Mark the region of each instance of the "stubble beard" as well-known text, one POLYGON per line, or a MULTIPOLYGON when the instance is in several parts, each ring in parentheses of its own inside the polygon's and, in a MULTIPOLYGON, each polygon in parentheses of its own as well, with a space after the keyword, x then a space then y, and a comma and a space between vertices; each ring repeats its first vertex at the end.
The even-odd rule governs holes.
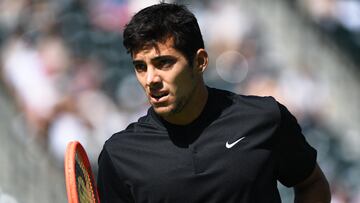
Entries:
POLYGON ((181 113, 189 104, 191 100, 195 95, 196 90, 198 85, 199 84, 195 83, 197 85, 194 85, 188 95, 183 96, 178 99, 175 104, 175 106, 169 113, 170 116, 175 115, 181 113))

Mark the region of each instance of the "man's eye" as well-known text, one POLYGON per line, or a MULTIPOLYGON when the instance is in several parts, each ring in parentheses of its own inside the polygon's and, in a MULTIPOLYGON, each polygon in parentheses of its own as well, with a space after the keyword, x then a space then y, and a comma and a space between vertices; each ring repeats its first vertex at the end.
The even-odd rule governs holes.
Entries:
POLYGON ((162 68, 167 68, 174 64, 174 60, 168 59, 161 59, 163 60, 159 60, 157 63, 157 67, 162 68))
POLYGON ((158 63, 159 66, 163 66, 169 64, 169 61, 165 59, 164 60, 160 60, 158 63))
POLYGON ((145 64, 134 64, 134 67, 137 72, 142 72, 146 71, 146 67, 147 68, 145 64))

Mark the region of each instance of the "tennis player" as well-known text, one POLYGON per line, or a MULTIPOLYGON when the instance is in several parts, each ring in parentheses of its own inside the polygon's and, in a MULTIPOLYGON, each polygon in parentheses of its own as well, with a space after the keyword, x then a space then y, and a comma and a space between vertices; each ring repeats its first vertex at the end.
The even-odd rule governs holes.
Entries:
POLYGON ((222 90, 209 87, 204 83, 203 74, 208 65, 208 57, 196 18, 186 7, 174 4, 161 3, 145 8, 134 15, 124 31, 124 45, 131 55, 136 75, 151 105, 146 115, 120 132, 113 135, 105 144, 99 159, 98 186, 101 202, 105 203, 134 202, 203 203, 215 202, 224 203, 277 203, 281 201, 277 186, 277 181, 288 187, 293 187, 295 192, 295 202, 322 203, 330 203, 330 195, 328 183, 316 161, 316 150, 307 143, 296 120, 285 107, 271 97, 245 96, 222 90))

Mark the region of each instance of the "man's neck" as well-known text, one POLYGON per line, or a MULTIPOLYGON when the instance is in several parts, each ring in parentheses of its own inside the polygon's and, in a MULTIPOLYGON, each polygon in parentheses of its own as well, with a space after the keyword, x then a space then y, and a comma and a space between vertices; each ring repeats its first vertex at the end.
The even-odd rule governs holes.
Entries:
POLYGON ((208 99, 208 90, 204 83, 200 83, 195 89, 192 96, 182 111, 175 116, 164 116, 163 119, 172 124, 181 125, 185 125, 189 124, 199 117, 203 111, 208 99))

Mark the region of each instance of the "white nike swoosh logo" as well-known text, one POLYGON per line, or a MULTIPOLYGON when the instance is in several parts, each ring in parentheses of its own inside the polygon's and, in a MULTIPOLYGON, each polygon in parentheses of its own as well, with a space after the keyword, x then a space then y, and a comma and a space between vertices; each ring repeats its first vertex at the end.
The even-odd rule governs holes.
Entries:
POLYGON ((226 148, 230 149, 231 148, 239 142, 245 138, 246 137, 242 137, 240 138, 234 142, 230 144, 228 143, 230 142, 226 142, 226 148))

